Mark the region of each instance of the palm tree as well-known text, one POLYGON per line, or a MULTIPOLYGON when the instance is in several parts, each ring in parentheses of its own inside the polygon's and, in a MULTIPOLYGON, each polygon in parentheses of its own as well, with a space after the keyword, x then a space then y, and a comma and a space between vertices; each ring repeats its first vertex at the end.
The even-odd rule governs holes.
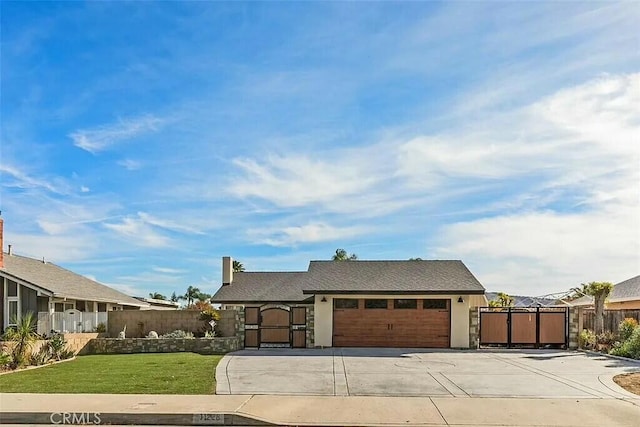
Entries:
POLYGON ((177 295, 175 291, 174 291, 171 296, 170 299, 171 302, 177 302, 185 298, 181 295, 177 295))
POLYGON ((212 295, 203 292, 199 292, 196 298, 197 300, 204 303, 209 301, 212 295))
POLYGON ((244 272, 245 270, 245 268, 242 263, 234 259, 232 268, 234 273, 240 272, 244 272))
POLYGON ((154 293, 149 293, 149 296, 151 299, 166 300, 166 297, 163 295, 157 292, 152 292, 154 293))
POLYGON ((201 292, 199 288, 193 286, 189 286, 183 298, 187 301, 187 306, 190 306, 198 297, 198 296, 201 292))
POLYGON ((332 258, 333 261, 346 261, 357 260, 358 256, 357 255, 353 253, 349 255, 346 250, 339 248, 340 249, 336 249, 336 251, 332 258))
POLYGON ((37 323, 32 312, 27 312, 18 322, 17 316, 12 319, 16 326, 7 329, 4 336, 5 340, 14 342, 14 346, 12 352, 12 356, 13 360, 12 364, 14 368, 21 366, 25 361, 28 350, 37 338, 36 329, 37 323))

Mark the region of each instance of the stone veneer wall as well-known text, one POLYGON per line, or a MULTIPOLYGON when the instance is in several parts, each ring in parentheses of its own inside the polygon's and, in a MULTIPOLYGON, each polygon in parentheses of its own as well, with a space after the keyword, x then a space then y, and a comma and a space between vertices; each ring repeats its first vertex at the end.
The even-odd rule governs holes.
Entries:
POLYGON ((469 311, 469 349, 475 349, 479 348, 479 307, 472 307, 469 311))
POLYGON ((569 349, 578 349, 579 343, 578 339, 581 328, 582 318, 582 309, 578 308, 569 308, 569 349))
POLYGON ((314 348, 315 338, 315 319, 314 306, 312 305, 307 306, 306 325, 306 348, 314 348))
POLYGON ((92 340, 89 346, 87 354, 120 354, 143 353, 159 353, 190 352, 202 354, 221 354, 237 350, 241 348, 238 336, 232 337, 201 338, 185 339, 166 339, 132 338, 119 339, 113 338, 97 338, 92 340))

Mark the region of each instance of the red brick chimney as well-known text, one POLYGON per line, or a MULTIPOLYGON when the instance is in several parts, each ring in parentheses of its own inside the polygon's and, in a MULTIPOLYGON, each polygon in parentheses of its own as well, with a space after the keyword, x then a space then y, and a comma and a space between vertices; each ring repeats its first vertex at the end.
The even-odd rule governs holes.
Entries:
POLYGON ((2 218, 0 218, 0 268, 4 268, 4 252, 3 233, 3 222, 4 222, 2 218))

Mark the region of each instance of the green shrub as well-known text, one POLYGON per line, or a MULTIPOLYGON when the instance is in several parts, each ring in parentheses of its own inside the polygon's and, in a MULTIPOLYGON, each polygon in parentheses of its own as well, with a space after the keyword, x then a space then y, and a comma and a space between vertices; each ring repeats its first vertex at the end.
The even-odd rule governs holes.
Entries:
POLYGON ((596 336, 593 331, 587 329, 583 329, 579 335, 579 347, 585 349, 594 349, 596 345, 596 336))
POLYGON ((67 344, 62 334, 54 334, 51 338, 46 341, 46 346, 52 359, 59 360, 63 360, 69 358, 73 356, 73 352, 67 348, 67 344))
POLYGON ((100 333, 106 333, 106 326, 104 323, 100 323, 96 326, 95 331, 95 332, 100 333))
POLYGON ((620 341, 624 342, 630 338, 634 330, 638 326, 638 322, 633 318, 625 318, 621 323, 620 321, 618 332, 620 341))
POLYGON ((188 332, 181 330, 175 330, 175 331, 165 334, 161 335, 160 338, 179 339, 190 339, 194 338, 194 334, 190 332, 188 332))
POLYGON ((640 359, 640 326, 636 326, 633 331, 630 337, 626 340, 613 348, 610 353, 617 356, 630 357, 628 358, 640 359))
POLYGON ((0 355, 0 370, 9 368, 9 367, 12 363, 12 359, 11 355, 7 353, 1 352, 0 355))

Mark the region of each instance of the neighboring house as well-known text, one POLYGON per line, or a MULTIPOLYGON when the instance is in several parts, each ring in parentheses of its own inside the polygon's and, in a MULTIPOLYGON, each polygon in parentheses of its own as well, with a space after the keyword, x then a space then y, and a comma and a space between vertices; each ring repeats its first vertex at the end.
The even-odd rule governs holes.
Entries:
MULTIPOLYGON (((640 309, 640 275, 634 277, 614 285, 613 289, 605 303, 605 309, 614 310, 640 309)), ((585 296, 566 303, 571 306, 593 308, 593 297, 589 296, 585 296)))
MULTIPOLYGON (((521 296, 515 295, 510 295, 513 300, 513 307, 534 307, 539 306, 543 307, 554 306, 558 300, 555 299, 540 297, 521 296)), ((495 292, 486 292, 485 295, 488 301, 497 300, 499 293, 495 292)))
POLYGON ((339 347, 352 346, 468 348, 470 344, 470 308, 486 306, 485 289, 461 261, 454 260, 418 261, 311 261, 306 272, 233 272, 231 257, 223 257, 223 285, 212 298, 212 302, 222 304, 224 308, 243 307, 245 312, 245 347, 291 346, 296 347, 339 347))
POLYGON ((178 302, 173 302, 173 301, 141 297, 133 297, 140 301, 148 304, 148 306, 140 309, 147 310, 176 310, 180 307, 178 302))
MULTIPOLYGON (((147 303, 139 301, 107 286, 46 261, 12 254, 10 245, 7 253, 0 250, 0 331, 15 324, 14 322, 29 312, 45 316, 38 316, 51 321, 50 313, 98 313, 82 321, 88 323, 79 326, 82 330, 95 328, 98 323, 106 323, 106 312, 114 310, 147 308, 147 303)), ((80 320, 81 315, 75 315, 74 324, 66 325, 65 330, 79 330, 76 320, 80 320)), ((48 332, 52 329, 59 329, 52 322, 44 326, 39 326, 40 331, 48 332)), ((0 248, 2 244, 2 219, 0 219, 0 248)))

